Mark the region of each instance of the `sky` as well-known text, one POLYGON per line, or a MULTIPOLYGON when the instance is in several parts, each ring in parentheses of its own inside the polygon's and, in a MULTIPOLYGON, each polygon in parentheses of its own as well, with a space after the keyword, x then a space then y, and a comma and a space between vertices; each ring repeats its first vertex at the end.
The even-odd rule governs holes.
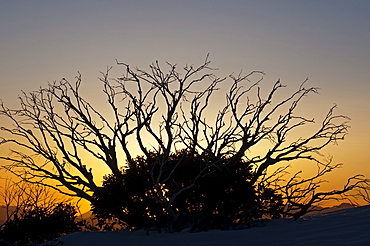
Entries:
POLYGON ((217 73, 220 77, 243 71, 248 72, 256 70, 265 72, 264 86, 271 86, 278 78, 294 91, 307 77, 309 86, 321 87, 319 96, 315 95, 305 100, 302 106, 308 114, 323 117, 332 105, 338 104, 337 114, 349 115, 351 128, 346 139, 337 146, 330 146, 323 152, 334 156, 334 161, 344 163, 344 168, 329 176, 331 187, 338 187, 348 176, 360 173, 370 177, 369 141, 370 137, 370 64, 370 2, 366 0, 330 0, 294 1, 276 0, 272 1, 222 0, 154 1, 76 0, 55 1, 45 0, 23 1, 0 1, 0 97, 8 107, 16 107, 21 90, 29 92, 60 78, 73 79, 79 71, 82 75, 84 90, 88 97, 95 98, 102 94, 97 77, 111 65, 118 74, 122 68, 116 66, 116 60, 135 66, 146 67, 155 60, 180 64, 201 64, 209 52, 213 67, 219 68, 217 73))

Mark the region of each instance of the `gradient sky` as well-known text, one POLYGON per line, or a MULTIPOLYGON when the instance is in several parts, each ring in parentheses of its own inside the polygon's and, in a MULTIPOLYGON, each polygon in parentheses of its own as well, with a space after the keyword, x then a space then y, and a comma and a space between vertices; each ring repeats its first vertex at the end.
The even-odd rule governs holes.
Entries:
MULTIPOLYGON (((233 72, 258 70, 266 72, 264 84, 270 87, 278 78, 294 91, 308 76, 310 85, 321 87, 320 96, 315 95, 303 102, 308 115, 323 116, 334 103, 338 104, 338 113, 347 115, 352 119, 350 133, 345 141, 336 146, 328 148, 323 152, 334 155, 335 162, 343 162, 346 166, 329 177, 333 187, 342 183, 347 175, 362 173, 370 178, 370 141, 370 1, 352 0, 271 1, 221 0, 154 1, 76 0, 71 1, 29 0, 0 1, 0 97, 6 105, 15 106, 20 90, 31 91, 63 77, 72 80, 79 70, 86 84, 85 91, 92 98, 101 92, 97 78, 100 72, 115 64, 115 59, 135 66, 146 67, 155 60, 183 65, 187 63, 200 64, 209 52, 213 67, 219 67, 218 76, 224 76, 233 72)), ((115 71, 119 74, 121 68, 114 66, 115 71)))

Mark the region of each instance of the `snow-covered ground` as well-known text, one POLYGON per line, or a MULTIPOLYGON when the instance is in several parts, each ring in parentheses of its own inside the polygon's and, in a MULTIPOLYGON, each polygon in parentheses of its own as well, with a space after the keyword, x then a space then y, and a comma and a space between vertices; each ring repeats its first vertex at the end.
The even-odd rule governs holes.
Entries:
POLYGON ((59 240, 63 242, 63 246, 80 246, 85 245, 89 246, 112 245, 132 246, 136 245, 145 246, 154 246, 173 245, 178 246, 189 245, 193 246, 202 245, 222 246, 241 245, 307 245, 370 245, 370 205, 354 208, 345 209, 326 213, 305 216, 296 222, 289 219, 283 219, 264 221, 261 222, 259 227, 254 227, 250 229, 229 231, 213 231, 197 233, 190 233, 186 232, 169 234, 165 233, 157 234, 153 233, 148 236, 145 231, 127 232, 129 231, 103 232, 78 232, 63 236, 59 240))

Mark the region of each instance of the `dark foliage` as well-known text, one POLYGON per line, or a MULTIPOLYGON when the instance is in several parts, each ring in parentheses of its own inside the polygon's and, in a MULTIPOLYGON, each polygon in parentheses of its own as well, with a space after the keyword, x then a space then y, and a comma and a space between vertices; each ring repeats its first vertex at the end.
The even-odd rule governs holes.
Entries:
POLYGON ((152 154, 151 158, 137 157, 135 161, 136 166, 123 171, 120 176, 114 175, 105 176, 103 187, 99 192, 95 192, 92 204, 94 213, 100 221, 104 221, 118 219, 128 229, 133 230, 143 228, 167 228, 172 227, 176 231, 189 227, 194 231, 208 230, 212 228, 225 229, 237 224, 244 225, 256 218, 261 218, 264 214, 268 214, 272 217, 278 217, 282 202, 280 197, 271 190, 266 191, 262 195, 250 182, 252 176, 251 167, 242 161, 238 161, 230 164, 230 159, 217 159, 213 157, 196 154, 184 151, 180 151, 166 158, 152 154), (159 171, 163 177, 168 177, 164 189, 166 193, 162 195, 169 198, 184 187, 192 187, 179 193, 179 194, 171 205, 176 214, 175 218, 168 215, 167 211, 155 196, 152 176, 158 176, 159 171), (196 178, 203 166, 209 166, 206 175, 199 179, 196 178))
POLYGON ((31 242, 36 243, 46 242, 66 234, 80 230, 80 226, 76 219, 76 208, 70 204, 60 203, 49 209, 42 207, 28 207, 17 216, 11 220, 7 221, 0 232, 0 237, 15 245, 24 245, 31 242))

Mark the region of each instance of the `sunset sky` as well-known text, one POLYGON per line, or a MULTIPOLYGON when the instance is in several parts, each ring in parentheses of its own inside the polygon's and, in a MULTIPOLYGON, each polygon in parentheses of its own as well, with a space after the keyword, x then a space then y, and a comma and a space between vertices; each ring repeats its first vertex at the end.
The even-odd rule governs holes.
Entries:
POLYGON ((216 0, 211 1, 141 0, 130 1, 118 0, 68 0, 60 1, 40 0, 26 1, 22 0, 10 1, 0 0, 0 97, 8 107, 17 107, 17 97, 23 90, 27 92, 35 90, 49 82, 66 78, 72 81, 79 71, 82 75, 85 94, 91 98, 101 95, 101 87, 97 78, 100 71, 105 71, 108 66, 113 66, 114 73, 119 74, 122 68, 115 65, 115 59, 145 69, 153 61, 176 63, 180 65, 191 64, 201 64, 209 52, 213 67, 220 68, 215 73, 221 77, 229 74, 256 70, 266 72, 262 87, 269 89, 278 78, 293 91, 308 77, 310 86, 321 87, 320 96, 313 95, 303 102, 302 107, 310 115, 320 119, 334 103, 338 105, 337 113, 351 117, 351 128, 345 141, 325 149, 324 153, 334 155, 334 161, 345 163, 344 168, 330 175, 331 186, 339 188, 348 176, 361 173, 370 178, 370 13, 370 0, 332 0, 290 1, 278 0, 264 1, 230 0, 226 1, 216 0))

